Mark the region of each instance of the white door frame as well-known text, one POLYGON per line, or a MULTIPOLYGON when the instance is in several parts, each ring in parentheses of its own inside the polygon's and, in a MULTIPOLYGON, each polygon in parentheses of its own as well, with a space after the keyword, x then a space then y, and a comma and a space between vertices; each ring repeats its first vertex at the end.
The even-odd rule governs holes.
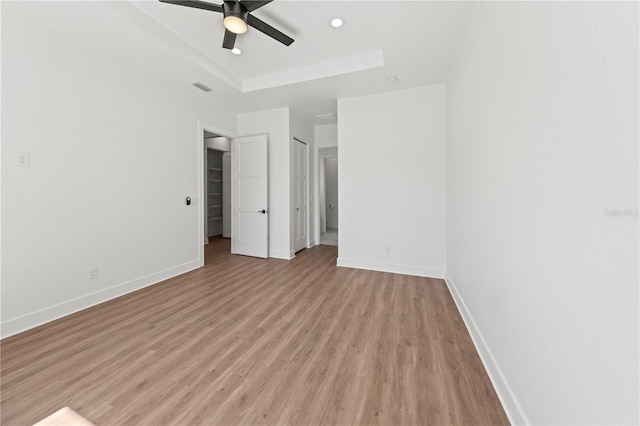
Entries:
POLYGON ((204 219, 206 215, 205 209, 206 205, 206 187, 204 183, 205 176, 204 165, 205 144, 204 137, 204 130, 228 138, 234 138, 238 135, 236 133, 227 129, 203 120, 198 120, 197 147, 197 170, 198 186, 197 191, 198 197, 193 197, 192 204, 197 206, 197 241, 198 246, 197 249, 198 257, 197 262, 200 268, 204 265, 204 247, 205 243, 204 228, 204 219))

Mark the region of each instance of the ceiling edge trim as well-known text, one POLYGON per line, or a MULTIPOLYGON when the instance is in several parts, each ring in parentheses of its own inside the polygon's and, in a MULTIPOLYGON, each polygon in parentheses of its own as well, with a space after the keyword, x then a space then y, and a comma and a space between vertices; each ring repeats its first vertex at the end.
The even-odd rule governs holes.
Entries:
POLYGON ((242 92, 245 93, 313 80, 376 68, 384 66, 384 58, 382 50, 380 50, 355 56, 333 61, 329 61, 310 66, 302 67, 287 71, 242 80, 242 92))

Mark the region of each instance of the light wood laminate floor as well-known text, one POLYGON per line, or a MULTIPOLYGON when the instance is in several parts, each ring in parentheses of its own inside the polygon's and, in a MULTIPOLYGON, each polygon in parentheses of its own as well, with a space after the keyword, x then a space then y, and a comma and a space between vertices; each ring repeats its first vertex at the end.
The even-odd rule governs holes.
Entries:
POLYGON ((1 341, 1 424, 6 425, 29 425, 67 405, 97 425, 250 425, 273 424, 391 425, 504 424, 508 422, 444 281, 439 280, 335 267, 337 247, 319 246, 302 251, 291 261, 229 255, 229 240, 215 239, 207 246, 205 267, 1 341))

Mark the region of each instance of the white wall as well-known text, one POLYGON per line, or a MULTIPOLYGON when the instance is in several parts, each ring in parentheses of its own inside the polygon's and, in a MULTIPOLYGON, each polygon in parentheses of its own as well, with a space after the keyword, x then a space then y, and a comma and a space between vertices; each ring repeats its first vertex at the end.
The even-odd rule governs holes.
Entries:
POLYGON ((197 203, 202 167, 198 162, 198 120, 203 119, 225 128, 236 129, 235 115, 206 101, 188 84, 178 85, 157 81, 154 73, 104 52, 97 53, 79 43, 74 35, 66 35, 33 23, 28 17, 15 12, 21 4, 3 5, 2 10, 2 289, 2 335, 6 336, 197 267, 201 262, 198 205, 185 206, 185 196, 191 196, 197 203), (16 168, 15 152, 30 153, 31 167, 16 168), (99 267, 99 279, 88 281, 88 267, 99 267))
POLYGON ((483 2, 463 38, 451 69, 447 89, 447 262, 448 281, 513 422, 547 424, 639 424, 638 365, 638 217, 630 217, 606 217, 606 209, 638 209, 638 3, 580 2, 483 2))
POLYGON ((326 217, 327 215, 326 224, 327 228, 338 229, 338 214, 339 210, 338 205, 338 158, 324 158, 324 165, 325 189, 326 217))
POLYGON ((432 86, 362 97, 338 100, 339 225, 340 224, 338 265, 443 278, 445 266, 445 85, 432 86))
POLYGON ((332 147, 336 147, 338 144, 338 128, 336 123, 331 124, 317 125, 314 128, 314 137, 317 148, 332 147))
POLYGON ((294 256, 291 238, 291 197, 290 178, 291 174, 290 153, 290 140, 289 107, 243 114, 238 115, 238 124, 239 134, 243 136, 262 134, 268 134, 269 178, 269 256, 278 258, 289 259, 294 256))

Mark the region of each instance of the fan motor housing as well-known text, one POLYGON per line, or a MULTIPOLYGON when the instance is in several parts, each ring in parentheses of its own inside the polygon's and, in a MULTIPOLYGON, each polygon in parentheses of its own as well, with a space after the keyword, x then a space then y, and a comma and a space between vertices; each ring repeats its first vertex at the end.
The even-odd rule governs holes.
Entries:
POLYGON ((230 16, 234 16, 240 18, 246 23, 247 19, 247 11, 245 7, 239 2, 233 1, 224 1, 223 8, 224 17, 230 16))

